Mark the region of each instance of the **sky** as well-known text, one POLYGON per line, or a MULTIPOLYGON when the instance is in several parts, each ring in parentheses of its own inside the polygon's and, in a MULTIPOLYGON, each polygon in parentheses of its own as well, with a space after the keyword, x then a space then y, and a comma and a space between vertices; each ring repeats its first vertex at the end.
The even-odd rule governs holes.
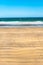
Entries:
POLYGON ((0 17, 43 17, 43 0, 0 0, 0 17))

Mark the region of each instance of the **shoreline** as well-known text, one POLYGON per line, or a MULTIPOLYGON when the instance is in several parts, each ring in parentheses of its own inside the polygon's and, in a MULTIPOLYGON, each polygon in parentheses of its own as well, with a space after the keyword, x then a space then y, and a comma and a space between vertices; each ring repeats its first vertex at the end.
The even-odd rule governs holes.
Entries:
POLYGON ((8 27, 43 27, 43 22, 38 22, 40 21, 36 22, 0 22, 0 28, 2 27, 6 28, 5 27, 7 28, 8 27))

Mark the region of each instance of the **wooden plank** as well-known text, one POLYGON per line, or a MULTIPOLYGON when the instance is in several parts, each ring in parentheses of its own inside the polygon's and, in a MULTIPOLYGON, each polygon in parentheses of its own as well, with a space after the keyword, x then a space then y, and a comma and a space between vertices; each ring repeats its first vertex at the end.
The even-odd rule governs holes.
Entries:
POLYGON ((0 65, 43 65, 43 28, 0 28, 0 65))

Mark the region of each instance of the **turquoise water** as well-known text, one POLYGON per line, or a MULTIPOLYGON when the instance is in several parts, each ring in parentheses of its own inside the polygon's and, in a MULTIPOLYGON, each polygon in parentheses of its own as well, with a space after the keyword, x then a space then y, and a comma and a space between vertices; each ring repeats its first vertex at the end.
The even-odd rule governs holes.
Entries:
POLYGON ((30 27, 43 27, 43 17, 26 17, 24 18, 0 18, 0 27, 3 27, 1 28, 6 27, 27 27, 25 26, 30 27))
POLYGON ((18 21, 21 22, 19 21, 26 22, 31 22, 29 21, 34 22, 39 21, 43 22, 43 17, 28 17, 22 18, 23 17, 19 18, 0 18, 0 22, 4 21, 4 22, 8 21, 6 22, 13 22, 11 21, 15 22, 18 21))

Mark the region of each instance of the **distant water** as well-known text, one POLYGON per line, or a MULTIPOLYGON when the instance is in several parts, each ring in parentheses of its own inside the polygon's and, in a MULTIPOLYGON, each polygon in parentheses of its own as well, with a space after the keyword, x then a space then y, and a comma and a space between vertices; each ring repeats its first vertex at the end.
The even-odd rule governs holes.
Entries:
POLYGON ((0 22, 3 21, 8 22, 12 22, 13 21, 14 22, 19 21, 20 23, 20 21, 24 22, 28 21, 26 22, 33 22, 42 21, 43 23, 43 17, 28 17, 30 18, 26 17, 24 18, 0 18, 0 22))
POLYGON ((28 17, 30 18, 26 17, 24 18, 0 18, 0 27, 10 27, 8 26, 12 27, 10 26, 15 27, 16 27, 23 26, 21 27, 25 26, 26 27, 27 26, 32 27, 36 26, 37 27, 43 27, 43 17, 28 17))

